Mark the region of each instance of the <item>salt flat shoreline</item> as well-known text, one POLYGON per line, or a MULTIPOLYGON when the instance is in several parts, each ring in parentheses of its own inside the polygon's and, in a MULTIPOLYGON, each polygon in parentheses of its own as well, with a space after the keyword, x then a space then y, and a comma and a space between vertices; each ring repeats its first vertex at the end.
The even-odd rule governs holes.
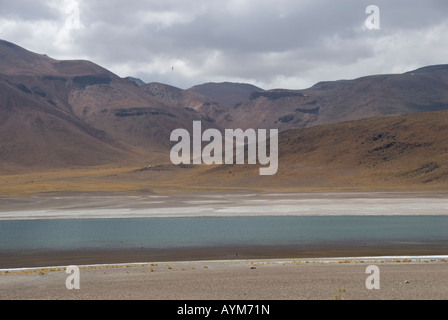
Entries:
POLYGON ((29 198, 0 198, 0 220, 49 219, 86 219, 172 217, 263 216, 295 216, 368 215, 372 216, 385 215, 448 215, 448 194, 443 193, 437 194, 410 193, 358 192, 339 192, 335 193, 321 192, 310 192, 308 193, 221 193, 178 195, 174 196, 147 194, 143 195, 115 195, 101 194, 97 195, 87 194, 33 196, 29 198))
POLYGON ((52 250, 53 251, 0 252, 0 269, 15 268, 36 268, 54 265, 90 265, 94 264, 109 265, 136 263, 144 263, 150 261, 231 261, 237 259, 305 259, 321 259, 325 257, 332 259, 346 259, 343 257, 364 257, 369 256, 373 257, 388 256, 394 257, 407 256, 442 256, 448 252, 448 243, 439 243, 427 244, 423 246, 413 245, 408 246, 400 245, 365 246, 351 243, 344 243, 336 245, 325 243, 313 245, 253 246, 228 246, 172 248, 140 248, 80 249, 60 251, 52 250))
MULTIPOLYGON (((26 198, 0 198, 0 222, 10 220, 83 219, 156 218, 197 217, 287 216, 421 216, 427 215, 442 216, 448 215, 448 194, 441 193, 437 194, 390 192, 319 192, 279 193, 237 192, 233 193, 218 193, 178 195, 173 196, 152 194, 129 195, 102 193, 43 195, 26 198)), ((395 248, 383 247, 369 248, 348 243, 338 247, 326 244, 319 247, 294 247, 257 248, 253 246, 246 248, 197 248, 158 250, 121 250, 117 248, 110 250, 81 250, 66 252, 32 252, 12 254, 0 253, 0 267, 31 266, 34 262, 42 266, 46 262, 55 262, 73 259, 74 263, 95 262, 135 262, 144 261, 148 257, 152 260, 166 260, 213 259, 232 258, 238 253, 240 257, 259 258, 314 257, 358 255, 419 255, 437 254, 448 252, 448 246, 437 242, 425 247, 412 246, 395 248)))
MULTIPOLYGON (((176 260, 126 263, 104 263, 77 265, 80 269, 93 269, 97 268, 101 269, 114 268, 143 267, 152 266, 156 264, 167 264, 171 265, 178 264, 204 264, 204 263, 225 265, 240 264, 246 264, 255 265, 260 264, 305 263, 317 263, 321 264, 338 263, 415 263, 444 262, 448 263, 448 255, 409 255, 403 256, 397 255, 395 256, 363 256, 341 257, 299 258, 267 259, 262 258, 258 259, 230 259, 220 260, 216 259, 210 260, 192 260, 178 261, 176 260)), ((0 268, 0 273, 10 273, 25 271, 39 271, 43 270, 52 271, 57 271, 62 268, 64 269, 72 265, 58 265, 54 266, 29 267, 9 268, 0 268)))

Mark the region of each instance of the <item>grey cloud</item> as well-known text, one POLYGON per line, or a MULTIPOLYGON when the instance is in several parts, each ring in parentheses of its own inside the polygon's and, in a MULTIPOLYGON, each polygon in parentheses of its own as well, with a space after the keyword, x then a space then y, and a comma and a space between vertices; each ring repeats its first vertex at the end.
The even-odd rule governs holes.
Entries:
MULTIPOLYGON (((214 1, 207 0, 187 1, 176 0, 162 1, 134 1, 112 0, 80 1, 81 22, 84 28, 72 34, 72 50, 108 68, 127 65, 132 74, 119 74, 123 76, 140 76, 146 81, 158 81, 187 88, 202 81, 242 79, 273 85, 278 78, 298 78, 298 82, 312 84, 320 71, 328 67, 335 71, 334 77, 347 78, 346 68, 358 63, 359 76, 371 68, 362 68, 362 60, 374 61, 379 52, 386 54, 374 46, 389 36, 401 33, 412 43, 415 32, 425 32, 431 27, 447 21, 448 3, 444 0, 415 1, 365 0, 300 0, 214 1), (367 16, 364 9, 371 4, 377 4, 381 13, 381 30, 369 32, 361 29, 367 16), (170 67, 164 65, 151 71, 150 67, 156 60, 163 64, 181 60, 185 68, 176 69, 177 73, 160 72, 170 67), (216 54, 216 61, 210 61, 216 54)), ((42 1, 21 1, 9 2, 1 1, 4 19, 16 19, 17 15, 34 19, 62 19, 54 16, 54 10, 42 1)), ((377 57, 378 72, 387 71, 391 64, 384 62, 385 56, 377 57)), ((441 42, 440 47, 430 49, 438 51, 443 50, 441 42)), ((52 47, 48 47, 38 52, 51 51, 52 47)), ((394 52, 390 55, 399 56, 401 52, 394 52)), ((422 61, 421 57, 415 57, 415 61, 422 61)), ((19 32, 14 32, 14 37, 18 37, 19 32)), ((434 64, 443 62, 433 60, 434 64)))
POLYGON ((383 29, 392 32, 403 30, 416 30, 424 28, 428 26, 440 23, 447 20, 448 2, 444 0, 433 0, 421 1, 419 0, 403 1, 377 0, 379 1, 373 1, 380 8, 381 14, 381 23, 383 29))
POLYGON ((0 18, 4 19, 23 20, 57 20, 60 16, 57 10, 53 7, 47 2, 43 1, 27 0, 18 0, 14 1, 6 0, 0 0, 0 18))

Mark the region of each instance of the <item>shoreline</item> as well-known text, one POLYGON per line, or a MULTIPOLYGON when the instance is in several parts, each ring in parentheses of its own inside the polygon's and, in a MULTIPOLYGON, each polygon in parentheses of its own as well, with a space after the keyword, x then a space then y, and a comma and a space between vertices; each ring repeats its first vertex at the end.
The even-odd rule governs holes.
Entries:
POLYGON ((229 217, 252 216, 393 216, 406 216, 419 215, 442 216, 448 215, 448 193, 438 193, 428 194, 424 193, 404 192, 391 193, 383 192, 299 192, 295 193, 269 192, 263 193, 249 192, 239 193, 215 193, 180 195, 175 196, 151 194, 127 195, 106 194, 36 195, 29 198, 0 198, 0 220, 67 219, 89 219, 175 217, 229 217))
POLYGON ((155 261, 208 261, 262 259, 320 259, 324 258, 341 259, 345 257, 379 257, 390 256, 394 257, 409 256, 445 256, 448 252, 448 244, 442 243, 421 246, 411 245, 390 246, 378 245, 365 246, 357 244, 340 244, 336 245, 318 244, 309 246, 299 245, 271 246, 232 246, 210 247, 198 247, 150 249, 146 248, 136 249, 115 249, 111 248, 103 249, 80 249, 60 251, 39 251, 17 252, 6 252, 0 253, 0 269, 13 268, 36 268, 54 265, 86 265, 97 264, 106 265, 138 263, 144 263, 155 261))
MULTIPOLYGON (((205 263, 220 264, 248 264, 255 265, 259 264, 290 263, 294 263, 298 264, 305 263, 314 263, 325 264, 338 263, 342 264, 357 263, 422 263, 435 262, 448 263, 448 255, 399 255, 389 256, 365 256, 329 257, 283 258, 265 258, 209 260, 176 260, 136 262, 122 263, 112 263, 82 264, 76 265, 81 269, 94 269, 121 268, 144 267, 152 266, 160 264, 183 264, 188 263, 201 264, 205 263)), ((51 265, 51 266, 28 267, 0 268, 0 275, 4 275, 8 273, 19 273, 23 271, 37 271, 41 270, 52 271, 59 271, 63 268, 75 265, 51 265)))

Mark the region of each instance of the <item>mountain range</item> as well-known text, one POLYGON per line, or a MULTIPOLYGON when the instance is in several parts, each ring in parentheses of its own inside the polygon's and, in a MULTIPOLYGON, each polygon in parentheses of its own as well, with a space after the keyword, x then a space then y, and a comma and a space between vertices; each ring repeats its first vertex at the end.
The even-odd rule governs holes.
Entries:
MULTIPOLYGON (((394 163, 396 169, 400 162, 405 170, 418 170, 442 173, 431 182, 446 179, 444 158, 448 149, 441 137, 434 134, 435 127, 441 133, 446 131, 448 103, 448 65, 427 66, 401 74, 373 75, 351 80, 319 82, 310 88, 299 90, 275 89, 267 90, 245 83, 204 83, 185 90, 161 83, 147 83, 132 77, 122 78, 93 62, 81 60, 62 61, 29 51, 8 41, 0 40, 0 171, 7 174, 29 170, 48 170, 109 165, 144 166, 148 163, 165 163, 169 162, 170 134, 174 129, 183 128, 191 132, 193 121, 200 120, 204 129, 209 128, 226 129, 275 128, 280 130, 280 171, 277 180, 287 173, 294 176, 299 168, 313 168, 309 159, 314 159, 315 167, 323 169, 345 162, 345 170, 378 169, 381 165, 394 163), (411 150, 416 154, 409 159, 411 150), (431 156, 439 160, 431 162, 431 156)), ((229 167, 223 166, 219 168, 200 168, 201 174, 211 170, 208 177, 220 177, 229 167)), ((244 177, 250 170, 244 165, 231 170, 244 177)))

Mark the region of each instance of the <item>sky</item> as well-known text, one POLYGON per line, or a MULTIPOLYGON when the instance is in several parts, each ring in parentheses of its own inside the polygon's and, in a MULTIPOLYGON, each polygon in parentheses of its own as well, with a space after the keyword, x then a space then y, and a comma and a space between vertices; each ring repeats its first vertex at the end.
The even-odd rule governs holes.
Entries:
POLYGON ((10 41, 31 51, 47 55, 55 59, 86 59, 101 65, 121 77, 132 76, 147 82, 160 82, 184 89, 207 82, 237 82, 254 84, 264 89, 306 89, 320 81, 351 79, 374 74, 402 73, 429 65, 448 63, 448 1, 444 0, 240 0, 142 0, 138 1, 120 0, 0 0, 0 39, 10 41), (376 6, 372 12, 371 4, 376 6))

